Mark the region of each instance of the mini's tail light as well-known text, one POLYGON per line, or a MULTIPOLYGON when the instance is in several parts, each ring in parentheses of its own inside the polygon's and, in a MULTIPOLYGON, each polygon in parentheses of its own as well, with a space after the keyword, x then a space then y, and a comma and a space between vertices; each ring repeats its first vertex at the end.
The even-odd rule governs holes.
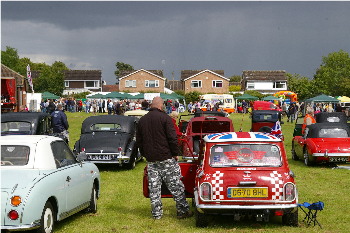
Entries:
POLYGON ((122 147, 118 147, 118 151, 122 151, 122 147))
POLYGON ((296 189, 294 184, 292 183, 287 183, 284 188, 285 197, 285 201, 293 201, 296 197, 296 189))
POLYGON ((85 148, 84 147, 80 150, 83 152, 85 152, 85 148))
POLYGON ((19 206, 20 205, 22 201, 20 196, 13 196, 11 199, 11 205, 14 206, 19 206))
POLYGON ((8 213, 8 217, 12 220, 17 220, 19 216, 17 211, 16 210, 12 210, 8 213))
POLYGON ((212 193, 211 186, 209 183, 202 183, 200 187, 200 197, 204 200, 211 200, 212 193))

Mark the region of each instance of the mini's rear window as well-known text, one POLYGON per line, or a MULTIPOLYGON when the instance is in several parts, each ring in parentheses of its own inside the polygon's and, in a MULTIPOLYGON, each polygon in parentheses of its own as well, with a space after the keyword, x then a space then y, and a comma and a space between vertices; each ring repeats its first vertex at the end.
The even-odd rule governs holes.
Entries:
POLYGON ((273 144, 225 144, 223 145, 216 145, 211 148, 210 153, 210 165, 213 167, 239 167, 243 166, 272 167, 276 167, 281 166, 281 157, 280 150, 278 146, 273 144))
POLYGON ((28 162, 30 152, 30 148, 28 146, 16 145, 2 145, 1 148, 1 166, 22 166, 27 164, 28 162))
POLYGON ((121 130, 122 128, 120 124, 114 123, 98 123, 94 124, 90 126, 90 130, 95 131, 114 131, 121 130))

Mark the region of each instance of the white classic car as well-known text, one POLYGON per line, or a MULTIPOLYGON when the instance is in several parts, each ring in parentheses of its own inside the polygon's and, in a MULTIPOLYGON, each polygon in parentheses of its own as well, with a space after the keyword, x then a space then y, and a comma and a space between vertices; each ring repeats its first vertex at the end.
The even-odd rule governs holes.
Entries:
POLYGON ((100 174, 98 168, 93 163, 83 162, 86 157, 84 153, 79 154, 76 158, 66 143, 61 139, 57 137, 38 135, 29 136, 9 136, 1 138, 1 229, 10 231, 23 230, 38 229, 38 232, 53 232, 55 222, 62 220, 84 209, 94 213, 97 211, 97 200, 99 196, 100 184, 100 174))

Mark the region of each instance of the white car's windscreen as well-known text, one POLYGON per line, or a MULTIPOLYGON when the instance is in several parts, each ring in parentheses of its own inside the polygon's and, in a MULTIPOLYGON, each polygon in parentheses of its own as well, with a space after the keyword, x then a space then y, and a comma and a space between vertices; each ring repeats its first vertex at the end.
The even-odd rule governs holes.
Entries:
POLYGON ((276 167, 281 166, 281 155, 280 150, 278 146, 273 144, 228 144, 224 145, 216 145, 211 148, 210 153, 210 160, 209 162, 212 167, 225 167, 248 166, 256 166, 263 167, 261 166, 276 167))

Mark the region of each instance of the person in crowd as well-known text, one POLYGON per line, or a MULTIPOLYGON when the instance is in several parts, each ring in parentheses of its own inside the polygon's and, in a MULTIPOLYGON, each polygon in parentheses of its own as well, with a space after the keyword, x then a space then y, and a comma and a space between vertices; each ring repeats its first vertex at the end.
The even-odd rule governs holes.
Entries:
POLYGON ((62 104, 58 104, 57 107, 57 109, 53 112, 51 113, 53 130, 54 133, 58 133, 63 135, 67 142, 69 141, 69 135, 68 131, 69 125, 68 123, 66 114, 63 111, 63 109, 62 104))
POLYGON ((102 109, 102 112, 105 113, 105 107, 106 101, 104 100, 102 100, 102 107, 101 105, 102 109))
POLYGON ((47 112, 50 114, 55 111, 56 107, 56 106, 53 101, 54 100, 49 100, 49 103, 47 108, 47 112))
POLYGON ((113 112, 113 102, 110 100, 108 100, 107 105, 108 113, 110 116, 113 112))
POLYGON ((305 133, 305 130, 308 124, 309 125, 316 123, 316 121, 314 117, 314 110, 310 107, 308 107, 306 111, 306 115, 305 115, 302 127, 302 132, 303 136, 305 133))
POLYGON ((177 124, 177 121, 179 114, 177 111, 173 111, 173 112, 168 115, 171 117, 171 118, 175 128, 177 136, 179 139, 182 135, 182 133, 181 133, 179 128, 177 124))
POLYGON ((187 106, 187 109, 189 113, 192 113, 192 108, 193 106, 191 101, 187 106))
POLYGON ((248 105, 246 101, 244 100, 242 100, 242 104, 243 112, 245 115, 247 112, 248 105))
POLYGON ((184 185, 181 179, 181 172, 179 164, 177 162, 177 157, 179 153, 175 128, 170 116, 163 111, 163 99, 160 97, 154 97, 150 110, 147 114, 140 118, 137 129, 136 141, 141 153, 147 160, 149 194, 151 203, 151 212, 154 219, 161 219, 163 212, 161 197, 161 189, 162 181, 164 181, 167 187, 172 194, 176 203, 177 213, 177 217, 180 219, 193 216, 193 212, 191 211, 185 195, 184 185))
POLYGON ((90 111, 90 106, 91 102, 88 100, 86 100, 86 113, 89 113, 90 111))
POLYGON ((293 122, 294 120, 295 112, 296 108, 295 110, 295 104, 293 103, 291 103, 288 108, 288 118, 287 122, 290 122, 288 121, 293 122))
POLYGON ((149 104, 147 100, 145 99, 144 99, 141 104, 141 109, 144 110, 148 110, 149 106, 149 104))
POLYGON ((335 111, 338 112, 342 112, 343 111, 341 106, 340 103, 337 103, 336 108, 335 106, 335 111))

